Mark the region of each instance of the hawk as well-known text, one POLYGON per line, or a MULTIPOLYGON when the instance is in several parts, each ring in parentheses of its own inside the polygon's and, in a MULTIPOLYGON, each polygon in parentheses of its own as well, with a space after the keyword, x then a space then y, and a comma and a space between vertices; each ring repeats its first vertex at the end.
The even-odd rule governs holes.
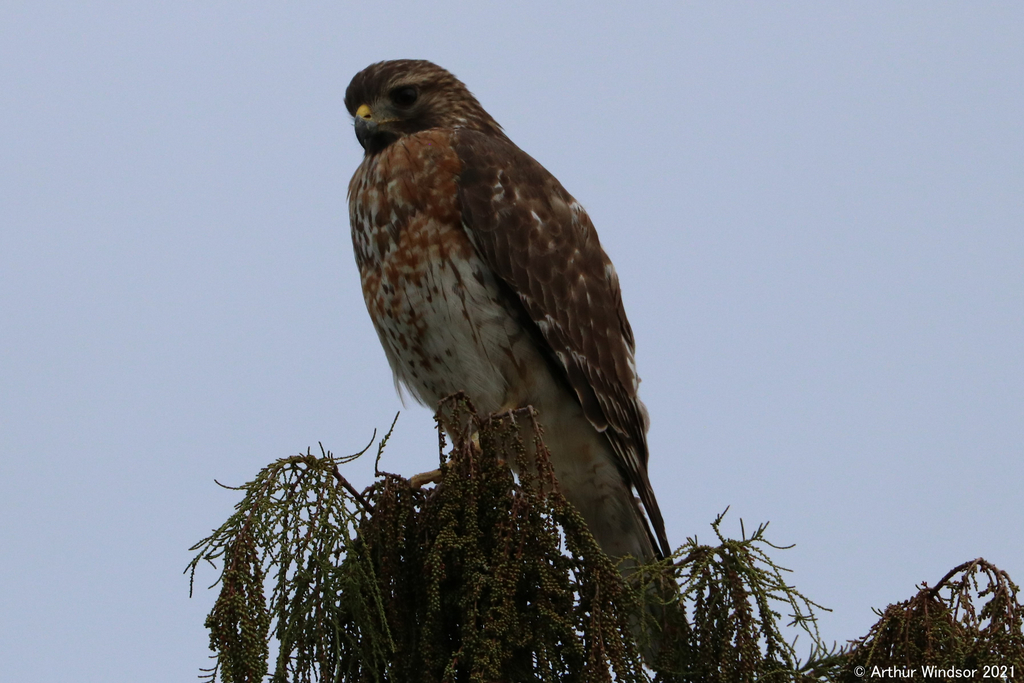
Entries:
POLYGON ((671 553, 659 507, 648 477, 647 412, 639 398, 633 334, 624 310, 617 275, 585 210, 542 165, 516 146, 460 80, 439 66, 424 60, 394 60, 373 64, 354 76, 344 98, 365 155, 350 183, 348 194, 353 245, 365 302, 395 378, 416 400, 435 409, 442 398, 462 390, 483 414, 530 405, 538 411, 555 473, 565 497, 579 510, 602 549, 611 557, 646 560, 671 553))

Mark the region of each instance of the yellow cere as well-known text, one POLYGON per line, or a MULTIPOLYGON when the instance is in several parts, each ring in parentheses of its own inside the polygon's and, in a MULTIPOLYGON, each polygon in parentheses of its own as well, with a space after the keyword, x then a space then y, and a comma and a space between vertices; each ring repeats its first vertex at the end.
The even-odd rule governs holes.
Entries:
POLYGON ((356 112, 356 116, 364 119, 369 120, 372 118, 372 112, 368 105, 363 104, 358 107, 356 112))

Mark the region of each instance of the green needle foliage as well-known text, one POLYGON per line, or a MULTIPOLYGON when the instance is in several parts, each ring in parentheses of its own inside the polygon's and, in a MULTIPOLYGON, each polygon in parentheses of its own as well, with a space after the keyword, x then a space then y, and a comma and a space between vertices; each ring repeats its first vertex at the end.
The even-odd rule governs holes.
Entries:
MULTIPOLYGON (((776 547, 765 539, 766 524, 737 541, 721 534, 722 515, 712 525, 718 544, 708 547, 691 538, 670 559, 639 566, 625 579, 597 545, 581 517, 560 493, 534 413, 529 407, 480 419, 464 396, 445 400, 438 414, 441 464, 436 486, 423 488, 398 475, 378 471, 374 483, 360 493, 343 477, 341 467, 360 455, 304 454, 276 460, 238 490, 244 494, 229 520, 191 549, 197 553, 187 570, 192 580, 202 562, 220 567, 220 593, 206 621, 214 663, 201 677, 212 683, 356 682, 463 683, 662 681, 666 683, 853 680, 856 665, 909 662, 1014 664, 1024 671, 1021 613, 1016 587, 1004 573, 982 560, 966 563, 906 603, 889 607, 869 634, 843 650, 827 649, 818 635, 813 602, 784 581, 784 571, 767 556, 776 547), (812 651, 803 663, 780 631, 784 622, 809 635, 812 651), (972 597, 987 601, 976 613, 972 597)), ((377 449, 378 465, 390 430, 377 449)))
MULTIPOLYGON (((916 595, 909 600, 888 606, 884 611, 876 611, 880 618, 867 635, 853 643, 838 680, 859 681, 873 672, 876 667, 883 670, 889 667, 917 670, 920 676, 922 666, 930 665, 939 669, 978 669, 980 679, 983 666, 1014 667, 1016 677, 1024 675, 1024 636, 1021 631, 1024 608, 1019 602, 1018 588, 1007 574, 982 558, 963 563, 951 570, 933 588, 923 584, 916 595), (865 675, 857 675, 857 667, 862 667, 865 675)), ((990 677, 999 677, 999 670, 989 669, 990 677)))
POLYGON ((807 598, 784 580, 783 572, 790 571, 773 563, 765 551, 770 548, 781 549, 764 538, 768 524, 760 525, 749 538, 743 530, 741 540, 726 538, 720 528, 724 512, 711 524, 720 545, 701 545, 691 537, 677 553, 674 574, 680 588, 680 598, 675 611, 669 613, 667 628, 670 639, 658 662, 659 681, 716 682, 818 680, 816 673, 829 665, 839 652, 827 650, 818 633, 814 608, 826 609, 807 598), (797 627, 810 637, 813 649, 807 663, 801 664, 793 644, 786 641, 781 632, 782 615, 776 608, 785 608, 789 618, 788 625, 797 627), (687 610, 692 617, 685 619, 687 610))
POLYGON ((401 476, 378 472, 378 480, 360 495, 339 473, 343 458, 307 454, 278 460, 240 489, 245 494, 229 521, 193 548, 198 553, 189 567, 193 574, 201 562, 224 562, 220 595, 207 621, 216 662, 206 673, 209 681, 260 681, 269 671, 272 681, 483 681, 643 681, 646 677, 629 631, 639 608, 612 562, 602 553, 580 517, 559 492, 531 409, 523 409, 481 421, 460 397, 445 405, 444 418, 456 440, 447 454, 442 443, 441 481, 435 488, 418 489, 401 476), (266 636, 279 640, 276 664, 269 666, 266 636), (260 589, 265 578, 271 597, 264 602, 260 589), (506 463, 517 463, 518 479, 506 463))
POLYGON ((313 671, 332 672, 338 667, 340 654, 353 651, 353 639, 370 651, 358 653, 373 662, 386 661, 391 651, 387 628, 380 616, 381 608, 372 564, 353 539, 359 515, 337 467, 352 458, 336 458, 326 452, 321 458, 308 453, 279 460, 262 470, 252 482, 238 488, 246 493, 227 522, 192 549, 200 552, 188 566, 192 581, 199 562, 223 562, 220 594, 205 624, 210 632, 210 648, 217 653, 214 667, 205 671, 210 682, 218 677, 226 683, 262 682, 268 670, 270 624, 280 647, 272 680, 310 681, 313 671), (339 617, 346 612, 361 615, 360 629, 354 636, 339 617), (264 585, 272 587, 269 600, 264 599, 264 585))

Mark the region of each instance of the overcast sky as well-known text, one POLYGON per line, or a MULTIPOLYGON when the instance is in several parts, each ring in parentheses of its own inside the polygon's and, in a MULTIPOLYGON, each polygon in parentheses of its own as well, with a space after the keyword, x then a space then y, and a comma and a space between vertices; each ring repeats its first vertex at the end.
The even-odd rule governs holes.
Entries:
MULTIPOLYGON (((771 520, 770 539, 797 547, 774 555, 808 596, 836 610, 821 617, 822 635, 840 642, 864 634, 882 609, 966 560, 982 555, 1024 582, 1024 124, 1024 6, 1020 3, 662 3, 422 3, 59 3, 0 1, 0 585, 0 679, 14 681, 185 681, 207 665, 206 615, 214 592, 188 597, 188 547, 226 519, 238 497, 212 481, 241 484, 272 460, 322 443, 339 454, 356 451, 402 407, 363 304, 349 234, 345 188, 362 155, 342 102, 349 78, 370 62, 398 57, 430 58, 460 76, 516 143, 544 164, 589 211, 618 272, 637 343, 642 396, 651 412, 651 474, 672 542, 712 539, 708 523, 729 504, 728 532, 771 520)), ((383 467, 410 475, 436 466, 430 411, 410 404, 400 418, 383 467)), ((353 464, 348 478, 369 485, 373 462, 353 464)))

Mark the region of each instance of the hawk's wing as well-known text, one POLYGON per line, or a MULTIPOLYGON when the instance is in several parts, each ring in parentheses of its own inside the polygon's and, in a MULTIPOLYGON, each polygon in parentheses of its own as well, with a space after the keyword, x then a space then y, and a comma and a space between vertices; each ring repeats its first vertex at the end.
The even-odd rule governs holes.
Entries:
POLYGON ((552 174, 508 140, 461 128, 454 133, 454 146, 462 165, 458 183, 463 225, 479 254, 501 280, 513 291, 565 373, 566 380, 578 396, 589 422, 606 435, 630 484, 636 489, 657 535, 651 542, 667 555, 671 553, 660 511, 647 475, 646 411, 637 396, 638 380, 634 358, 634 338, 623 308, 617 274, 601 246, 590 218, 552 174))

